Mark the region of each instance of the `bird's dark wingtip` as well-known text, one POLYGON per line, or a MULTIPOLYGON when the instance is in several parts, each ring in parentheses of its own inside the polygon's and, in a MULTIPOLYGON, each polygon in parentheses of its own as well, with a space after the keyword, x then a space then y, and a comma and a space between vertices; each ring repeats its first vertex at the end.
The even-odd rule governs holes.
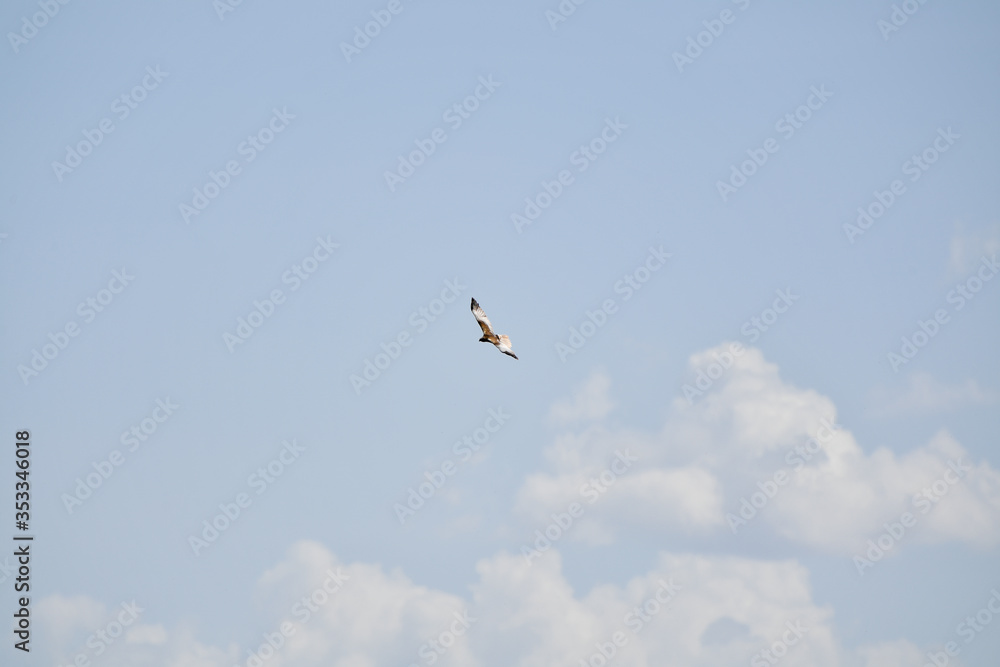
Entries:
POLYGON ((479 306, 478 305, 478 304, 474 297, 471 300, 471 308, 474 309, 479 306))

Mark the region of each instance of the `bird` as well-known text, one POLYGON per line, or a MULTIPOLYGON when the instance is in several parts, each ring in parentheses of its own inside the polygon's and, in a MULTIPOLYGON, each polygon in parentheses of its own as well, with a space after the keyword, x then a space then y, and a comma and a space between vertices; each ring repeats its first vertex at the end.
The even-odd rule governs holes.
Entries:
POLYGON ((478 323, 482 330, 483 335, 478 341, 492 343, 503 353, 512 357, 516 360, 519 358, 512 352, 510 338, 505 335, 498 335, 494 332, 491 324, 488 318, 476 300, 472 297, 471 304, 471 309, 478 323))

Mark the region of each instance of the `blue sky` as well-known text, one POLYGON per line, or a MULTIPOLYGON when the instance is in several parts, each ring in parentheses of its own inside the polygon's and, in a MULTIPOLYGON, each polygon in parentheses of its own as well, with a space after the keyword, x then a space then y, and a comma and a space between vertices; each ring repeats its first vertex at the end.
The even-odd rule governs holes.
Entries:
MULTIPOLYGON (((204 1, 173 6, 11 2, 0 13, 6 40, 1 245, 4 432, 31 431, 32 653, 2 648, 15 664, 192 665, 430 665, 579 665, 610 641, 621 665, 922 665, 943 654, 952 665, 991 665, 1000 650, 1000 619, 968 629, 999 586, 1000 476, 997 466, 999 281, 992 280, 1000 247, 997 7, 990 3, 600 3, 241 3, 235 7, 204 1), (468 304, 473 296, 513 344, 517 362, 484 345, 468 304), (575 506, 579 516, 536 554, 536 537, 575 506), (398 519, 412 489, 443 480, 412 516, 398 519), (110 645, 92 638, 121 615, 130 622, 110 645), (892 548, 869 568, 858 560, 881 536, 892 548), (745 525, 736 522, 742 501, 769 490, 745 525), (630 608, 665 606, 636 632, 630 608), (881 205, 885 211, 862 233, 847 227, 881 205), (908 512, 913 523, 898 538, 882 536, 908 512), (329 598, 306 618, 298 599, 329 598), (227 527, 209 542, 203 530, 214 521, 227 527), (241 318, 258 324, 236 344, 241 318), (813 459, 793 461, 814 436, 813 459), (838 426, 819 443, 823 420, 838 426), (281 646, 259 652, 277 631, 281 646)), ((14 609, 13 578, 3 564, 4 608, 14 609)))

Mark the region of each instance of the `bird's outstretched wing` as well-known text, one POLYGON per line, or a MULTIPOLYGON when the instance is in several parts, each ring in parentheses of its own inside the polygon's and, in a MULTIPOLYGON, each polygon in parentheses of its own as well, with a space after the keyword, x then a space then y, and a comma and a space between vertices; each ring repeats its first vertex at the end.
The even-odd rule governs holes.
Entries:
POLYGON ((505 354, 509 355, 518 360, 518 357, 513 353, 511 343, 509 338, 506 334, 498 336, 499 341, 496 345, 499 350, 505 354))
POLYGON ((495 336, 490 322, 485 313, 474 298, 471 299, 471 309, 485 336, 495 336))

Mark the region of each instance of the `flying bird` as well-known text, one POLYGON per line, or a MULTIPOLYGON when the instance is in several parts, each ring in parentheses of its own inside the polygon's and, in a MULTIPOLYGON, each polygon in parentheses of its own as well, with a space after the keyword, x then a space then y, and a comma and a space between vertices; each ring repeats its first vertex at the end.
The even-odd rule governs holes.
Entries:
POLYGON ((498 335, 494 332, 491 324, 485 313, 473 297, 471 303, 471 309, 478 323, 482 330, 483 335, 478 341, 492 343, 503 353, 517 359, 519 358, 513 353, 509 337, 505 335, 498 335))

